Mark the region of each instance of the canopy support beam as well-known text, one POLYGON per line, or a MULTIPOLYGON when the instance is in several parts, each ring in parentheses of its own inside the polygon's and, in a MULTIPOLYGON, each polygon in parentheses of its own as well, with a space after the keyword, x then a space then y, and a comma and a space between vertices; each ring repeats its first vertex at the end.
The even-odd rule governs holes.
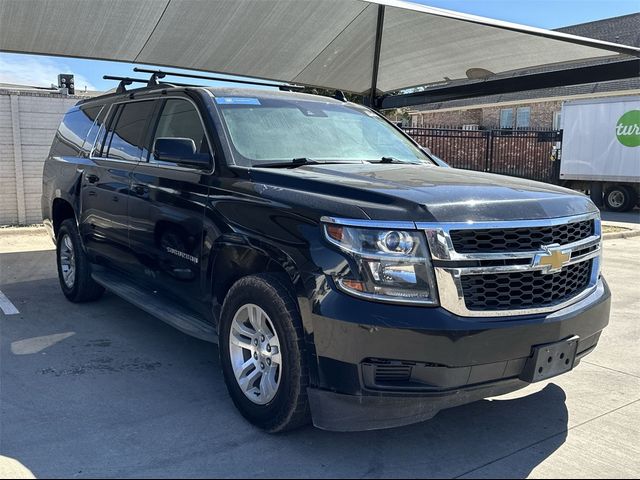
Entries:
POLYGON ((378 100, 380 109, 387 109, 398 108, 470 98, 532 90, 618 80, 637 77, 640 70, 640 60, 636 59, 573 68, 518 76, 431 89, 412 93, 386 96, 378 100))
POLYGON ((368 104, 373 108, 377 108, 377 91, 378 75, 380 60, 381 48, 384 24, 385 9, 385 5, 378 5, 378 9, 375 40, 372 70, 372 76, 371 87, 368 104))

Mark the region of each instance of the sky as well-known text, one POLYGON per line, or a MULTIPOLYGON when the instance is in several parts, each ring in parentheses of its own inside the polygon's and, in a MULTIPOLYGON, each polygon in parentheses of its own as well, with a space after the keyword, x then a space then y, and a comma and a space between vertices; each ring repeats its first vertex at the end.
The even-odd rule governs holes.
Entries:
MULTIPOLYGON (((633 13, 640 11, 640 0, 426 0, 413 2, 537 27, 551 29, 617 16, 633 13)), ((13 83, 17 84, 48 87, 57 82, 57 73, 74 73, 76 90, 105 90, 115 87, 115 82, 101 79, 104 74, 123 76, 141 76, 132 72, 133 64, 79 59, 0 53, 0 83, 13 83)), ((199 82, 214 85, 221 85, 217 82, 199 82)))

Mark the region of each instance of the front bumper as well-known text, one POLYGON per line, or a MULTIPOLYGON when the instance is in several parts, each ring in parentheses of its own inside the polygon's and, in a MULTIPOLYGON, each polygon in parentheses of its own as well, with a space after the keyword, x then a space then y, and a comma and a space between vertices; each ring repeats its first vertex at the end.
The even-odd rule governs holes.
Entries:
POLYGON ((312 314, 315 357, 317 368, 315 386, 308 391, 314 424, 323 429, 345 431, 378 429, 405 425, 429 419, 441 410, 517 390, 529 384, 525 369, 534 347, 562 341, 575 336, 579 337, 576 362, 594 349, 609 319, 610 291, 603 279, 595 292, 580 302, 551 314, 501 318, 475 318, 459 317, 439 308, 410 307, 367 302, 333 291, 316 304, 312 314))

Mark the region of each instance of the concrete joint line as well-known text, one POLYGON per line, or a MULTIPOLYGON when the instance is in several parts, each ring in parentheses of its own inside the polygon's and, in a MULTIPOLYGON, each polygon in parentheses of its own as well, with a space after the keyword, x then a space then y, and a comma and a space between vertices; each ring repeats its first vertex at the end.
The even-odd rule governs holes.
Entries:
POLYGON ((10 94, 10 102, 12 129, 13 138, 15 178, 17 204, 18 224, 26 224, 26 214, 23 164, 22 153, 22 145, 20 123, 20 114, 19 95, 10 94))

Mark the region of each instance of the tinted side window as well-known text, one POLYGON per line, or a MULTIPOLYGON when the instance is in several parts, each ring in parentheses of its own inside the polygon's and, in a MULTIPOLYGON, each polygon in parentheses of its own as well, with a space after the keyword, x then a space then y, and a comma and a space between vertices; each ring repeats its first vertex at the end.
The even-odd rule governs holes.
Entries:
POLYGON ((66 113, 59 127, 54 144, 54 155, 78 156, 82 151, 84 143, 86 138, 93 126, 96 118, 102 109, 102 105, 83 109, 75 108, 66 113))
POLYGON ((142 153, 144 141, 144 134, 146 130, 147 124, 153 110, 154 104, 154 100, 149 100, 118 105, 110 121, 101 156, 119 160, 134 161, 138 161, 142 153))
POLYGON ((102 121, 101 127, 96 134, 95 144, 91 155, 95 157, 100 157, 105 156, 104 153, 103 148, 109 126, 113 123, 114 114, 117 110, 117 107, 106 105, 101 116, 102 118, 101 123, 102 121))
POLYGON ((94 122, 85 139, 83 146, 84 153, 88 156, 99 132, 100 132, 106 116, 108 108, 103 105, 85 108, 82 109, 86 116, 94 119, 94 122))
POLYGON ((157 138, 188 138, 193 140, 199 153, 210 153, 209 147, 201 119, 194 105, 188 101, 176 98, 166 100, 159 117, 152 145, 154 144, 157 138))

